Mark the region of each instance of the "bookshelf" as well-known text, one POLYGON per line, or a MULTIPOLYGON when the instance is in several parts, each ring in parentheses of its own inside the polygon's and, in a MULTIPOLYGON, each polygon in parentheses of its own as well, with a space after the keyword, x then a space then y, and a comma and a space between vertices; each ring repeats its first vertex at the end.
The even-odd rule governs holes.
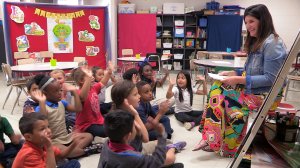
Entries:
POLYGON ((206 20, 207 24, 207 19, 204 15, 202 20, 197 17, 197 16, 189 14, 157 14, 156 17, 157 24, 156 43, 156 52, 162 54, 166 53, 173 54, 173 56, 168 63, 173 65, 173 70, 190 69, 189 57, 194 53, 195 54, 200 50, 206 50, 207 34, 206 25, 201 25, 199 28, 199 24, 206 20))

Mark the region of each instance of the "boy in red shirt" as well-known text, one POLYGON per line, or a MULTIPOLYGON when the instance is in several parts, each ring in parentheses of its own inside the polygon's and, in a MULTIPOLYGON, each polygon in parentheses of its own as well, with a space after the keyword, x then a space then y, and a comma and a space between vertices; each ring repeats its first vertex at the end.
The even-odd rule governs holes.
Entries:
MULTIPOLYGON (((71 143, 66 150, 62 151, 61 152, 59 148, 52 146, 51 141, 51 130, 49 129, 47 117, 40 113, 30 113, 25 115, 20 119, 19 124, 19 128, 22 134, 25 138, 25 142, 23 146, 17 155, 14 161, 12 168, 33 168, 31 167, 38 168, 56 168, 56 159, 62 159, 68 155, 74 148, 78 144, 74 143, 71 143)), ((76 160, 70 160, 70 161, 57 167, 59 168, 80 168, 80 163, 76 160)))

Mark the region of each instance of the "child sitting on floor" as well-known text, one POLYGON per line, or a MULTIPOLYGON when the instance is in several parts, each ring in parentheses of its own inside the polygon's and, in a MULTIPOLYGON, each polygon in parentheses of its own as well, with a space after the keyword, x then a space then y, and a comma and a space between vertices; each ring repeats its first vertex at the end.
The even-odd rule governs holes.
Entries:
MULTIPOLYGON (((12 167, 15 168, 44 168, 48 167, 55 168, 56 166, 56 162, 60 159, 64 159, 72 150, 76 149, 76 143, 72 143, 67 147, 63 151, 51 144, 51 131, 49 128, 48 121, 46 116, 40 113, 30 113, 25 115, 20 119, 19 124, 19 128, 21 132, 25 138, 25 142, 23 146, 17 155, 15 159, 12 167)), ((76 160, 71 160, 57 167, 59 168, 80 168, 80 163, 76 160)))
POLYGON ((123 77, 124 80, 128 80, 133 82, 135 84, 140 80, 139 73, 137 69, 135 68, 131 68, 124 72, 123 77))
MULTIPOLYGON (((149 142, 148 132, 137 111, 135 110, 138 108, 140 100, 140 96, 138 93, 137 86, 136 88, 135 84, 130 81, 126 80, 118 82, 112 87, 111 93, 111 97, 113 101, 113 110, 116 109, 120 109, 126 111, 127 111, 133 115, 134 117, 135 122, 140 126, 140 134, 133 139, 130 144, 136 151, 141 152, 144 154, 147 153, 153 153, 156 143, 152 143, 156 141, 153 141, 149 142), (151 151, 152 152, 147 152, 147 150, 151 151)), ((175 152, 179 152, 186 146, 186 142, 182 141, 177 143, 168 145, 167 147, 168 149, 166 153, 166 159, 164 164, 166 165, 170 165, 174 164, 175 158, 175 152)))
MULTIPOLYGON (((130 112, 119 109, 111 112, 105 118, 104 126, 106 134, 107 134, 110 140, 106 141, 101 154, 98 166, 98 168, 113 167, 125 168, 152 167, 162 167, 166 159, 166 136, 163 125, 157 122, 151 121, 150 122, 153 128, 157 131, 158 135, 158 140, 156 148, 152 155, 144 155, 137 151, 130 145, 130 141, 134 140, 141 132, 141 127, 135 122, 135 118, 130 112)), ((181 164, 176 166, 179 168, 184 166, 181 164)))
MULTIPOLYGON (((107 103, 105 103, 106 97, 106 89, 117 81, 113 74, 112 74, 110 78, 110 79, 106 85, 101 88, 101 91, 98 96, 99 100, 100 107, 100 111, 102 114, 103 115, 107 114, 111 108, 111 102, 107 103)), ((97 66, 94 66, 92 69, 93 77, 95 78, 95 82, 99 82, 103 79, 104 75, 104 70, 97 66)))
POLYGON ((169 139, 171 139, 173 131, 170 124, 170 120, 165 114, 169 109, 169 104, 168 100, 165 101, 160 104, 159 105, 158 112, 154 111, 151 104, 150 103, 153 99, 152 91, 151 87, 148 83, 144 81, 139 81, 136 85, 139 95, 141 96, 139 106, 137 110, 139 114, 139 115, 146 127, 148 131, 150 141, 158 139, 157 138, 157 132, 151 128, 151 124, 149 124, 147 119, 149 118, 153 119, 157 122, 158 122, 162 123, 166 131, 168 140, 169 139))
POLYGON ((40 74, 39 74, 37 75, 33 78, 29 80, 26 84, 27 90, 29 97, 28 95, 27 99, 24 104, 23 109, 23 115, 28 113, 35 112, 35 108, 39 105, 39 102, 33 98, 32 94, 35 90, 39 89, 36 80, 37 79, 41 78, 39 77, 44 75, 40 74))
POLYGON ((185 128, 188 130, 190 130, 194 127, 200 124, 201 119, 202 115, 202 111, 197 111, 192 109, 193 101, 193 94, 206 95, 207 93, 207 88, 205 80, 203 77, 198 76, 198 79, 203 81, 203 90, 197 90, 194 88, 192 88, 190 73, 186 71, 180 71, 177 76, 176 81, 177 85, 175 87, 175 82, 174 80, 170 80, 170 82, 168 90, 166 95, 167 99, 168 99, 174 96, 175 98, 175 116, 177 120, 183 123, 185 128))
MULTIPOLYGON (((72 102, 72 96, 70 91, 69 93, 66 89, 67 86, 72 84, 65 83, 65 74, 63 70, 57 69, 55 70, 54 70, 50 73, 50 77, 51 77, 57 80, 61 86, 62 90, 62 100, 66 100, 70 105, 72 102)), ((72 129, 73 128, 75 123, 76 113, 72 112, 65 111, 66 119, 66 123, 67 129, 70 133, 72 129)))
POLYGON ((151 85, 152 90, 154 98, 156 97, 156 86, 162 86, 166 80, 169 75, 169 71, 166 69, 164 69, 165 73, 165 74, 162 78, 158 78, 157 80, 155 73, 154 75, 152 67, 146 60, 139 65, 140 67, 139 71, 140 77, 142 81, 145 81, 151 85))
POLYGON ((21 148, 23 143, 21 141, 21 135, 17 134, 15 134, 13 129, 8 120, 4 117, 1 117, 0 115, 0 167, 11 167, 12 162, 13 158, 17 155, 18 152, 21 148), (11 142, 12 143, 5 143, 4 134, 6 134, 9 138, 11 142))
POLYGON ((75 102, 73 106, 64 100, 61 100, 62 91, 59 82, 54 79, 47 76, 45 76, 36 82, 40 84, 39 85, 40 90, 33 91, 33 96, 39 101, 39 105, 36 109, 36 112, 39 112, 47 116, 50 128, 52 132, 52 143, 56 146, 62 150, 66 149, 69 144, 76 141, 77 145, 68 156, 70 158, 82 156, 87 154, 91 151, 85 151, 85 147, 86 147, 92 142, 93 138, 91 134, 87 133, 81 133, 75 132, 69 134, 66 128, 65 115, 65 110, 68 110, 70 112, 76 112, 81 111, 82 107, 79 97, 76 91, 77 90, 73 85, 69 85, 65 88, 67 92, 68 91, 72 92, 75 102))
POLYGON ((75 129, 80 132, 86 132, 90 133, 94 136, 106 137, 103 126, 104 119, 100 111, 99 100, 98 96, 102 88, 106 85, 112 74, 114 67, 110 61, 108 64, 108 69, 105 73, 101 81, 97 83, 95 83, 92 73, 89 69, 78 68, 74 71, 72 75, 75 81, 80 88, 79 93, 80 99, 83 105, 83 107, 81 111, 77 113, 75 125, 75 129))

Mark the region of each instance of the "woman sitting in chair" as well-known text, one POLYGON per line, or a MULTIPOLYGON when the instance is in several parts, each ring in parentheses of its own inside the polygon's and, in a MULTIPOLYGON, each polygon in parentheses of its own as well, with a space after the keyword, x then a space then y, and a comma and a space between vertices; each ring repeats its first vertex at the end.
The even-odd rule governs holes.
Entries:
POLYGON ((239 69, 234 71, 229 71, 221 72, 220 75, 227 76, 224 80, 216 81, 212 86, 208 96, 208 103, 199 129, 202 133, 202 139, 194 150, 214 151, 222 156, 229 157, 233 157, 244 137, 247 129, 247 120, 249 111, 259 107, 261 102, 259 96, 269 91, 275 80, 276 76, 282 65, 287 55, 286 49, 282 40, 275 31, 271 15, 265 5, 260 4, 248 7, 245 11, 244 20, 247 30, 247 36, 245 45, 246 51, 248 55, 248 59, 243 69, 239 69))

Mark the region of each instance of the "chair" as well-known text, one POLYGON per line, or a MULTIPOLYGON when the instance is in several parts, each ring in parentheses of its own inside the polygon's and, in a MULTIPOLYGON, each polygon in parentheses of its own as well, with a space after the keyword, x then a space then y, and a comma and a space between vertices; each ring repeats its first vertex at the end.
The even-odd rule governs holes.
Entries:
POLYGON ((51 51, 40 51, 39 54, 42 59, 43 59, 42 62, 44 62, 45 58, 49 59, 53 58, 53 52, 51 51))
MULTIPOLYGON (((191 78, 193 78, 193 70, 195 75, 194 76, 195 80, 197 78, 195 77, 199 74, 197 73, 202 74, 204 74, 205 70, 205 67, 195 65, 194 62, 195 59, 194 58, 190 58, 190 70, 191 78)), ((207 55, 202 51, 198 51, 196 55, 196 59, 206 59, 207 57, 207 55)))
POLYGON ((76 62, 78 62, 78 66, 83 66, 88 64, 86 58, 84 57, 74 57, 73 61, 76 62))
MULTIPOLYGON (((126 70, 127 69, 132 68, 130 67, 135 67, 135 63, 131 62, 122 62, 121 74, 122 72, 123 74, 126 70)), ((132 57, 134 56, 133 51, 133 49, 122 49, 121 51, 122 57, 132 57)))
POLYGON ((27 52, 14 52, 14 59, 18 60, 19 59, 24 59, 29 58, 29 53, 27 52))
POLYGON ((148 62, 153 62, 156 64, 151 64, 151 65, 153 69, 158 71, 159 73, 161 70, 161 59, 160 54, 156 53, 147 53, 146 57, 148 60, 148 62))
POLYGON ((6 79, 7 86, 10 86, 10 89, 3 104, 2 109, 4 109, 4 107, 7 101, 9 96, 10 96, 12 89, 15 87, 17 91, 17 96, 12 109, 11 114, 13 114, 14 109, 18 101, 22 91, 27 95, 27 93, 24 89, 24 88, 26 85, 28 79, 21 80, 17 80, 12 77, 12 71, 10 65, 3 63, 2 63, 1 67, 6 79))
POLYGON ((17 63, 18 65, 31 64, 35 63, 35 59, 31 58, 27 58, 25 59, 21 59, 17 60, 17 63))

